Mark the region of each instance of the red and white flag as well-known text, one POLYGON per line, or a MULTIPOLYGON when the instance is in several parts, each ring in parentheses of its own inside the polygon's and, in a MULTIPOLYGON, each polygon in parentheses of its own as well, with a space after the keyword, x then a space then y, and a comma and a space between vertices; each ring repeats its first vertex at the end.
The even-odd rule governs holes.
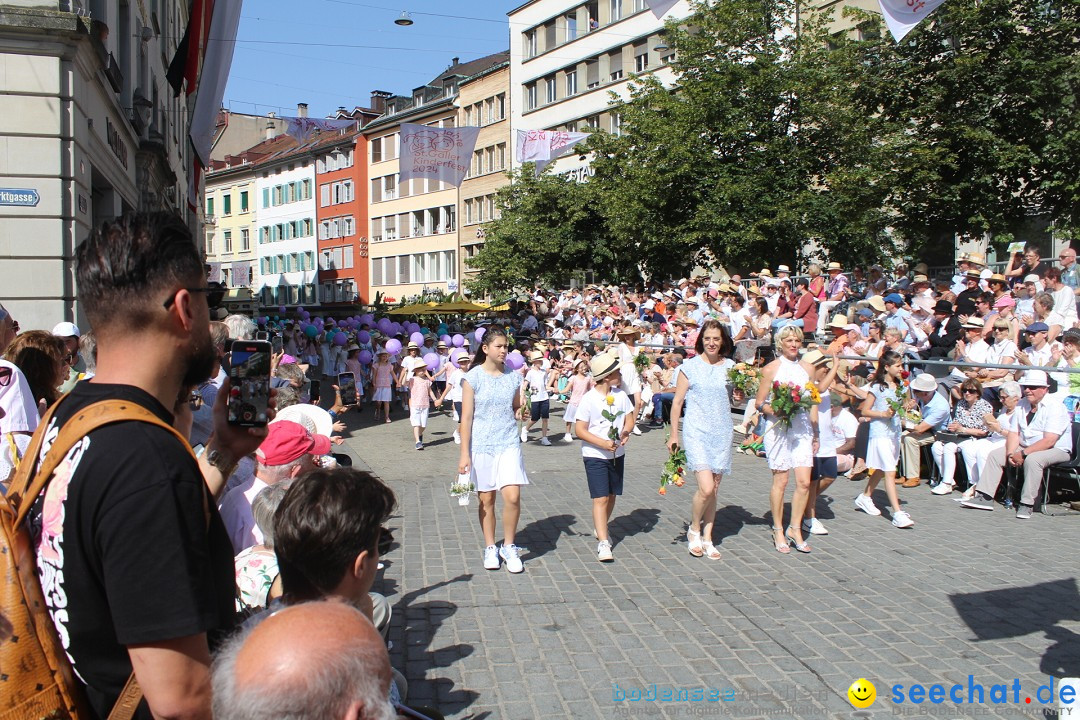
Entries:
POLYGON ((946 0, 878 0, 887 26, 894 39, 898 43, 924 19, 942 4, 946 0))

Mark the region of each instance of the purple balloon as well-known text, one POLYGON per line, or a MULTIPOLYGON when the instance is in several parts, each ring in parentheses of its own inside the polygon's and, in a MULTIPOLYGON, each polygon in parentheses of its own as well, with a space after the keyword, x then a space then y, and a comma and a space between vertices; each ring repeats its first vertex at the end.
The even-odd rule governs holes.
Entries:
POLYGON ((481 342, 484 335, 486 331, 486 327, 481 327, 476 329, 475 334, 475 338, 477 342, 481 342))
POLYGON ((386 342, 385 347, 386 351, 392 355, 396 355, 401 351, 402 347, 401 342, 396 339, 391 339, 386 342))
POLYGON ((377 326, 379 330, 385 334, 389 334, 392 329, 392 321, 386 318, 383 318, 378 321, 377 326))
POLYGON ((524 359, 519 351, 515 351, 508 354, 505 361, 506 366, 513 370, 517 370, 524 366, 524 359))
POLYGON ((456 347, 459 348, 463 347, 465 341, 464 337, 460 334, 455 334, 451 339, 451 344, 456 347))
POLYGON ((358 334, 357 338, 361 344, 366 344, 370 342, 370 334, 366 331, 361 330, 358 334))
POLYGON ((464 349, 460 348, 456 348, 450 352, 449 356, 452 363, 456 365, 460 357, 464 357, 469 355, 464 349))
POLYGON ((348 335, 344 332, 338 331, 334 336, 332 341, 335 345, 340 346, 345 346, 348 341, 348 335))
POLYGON ((364 349, 359 352, 358 357, 359 362, 363 365, 369 365, 372 361, 372 352, 368 350, 364 349))
POLYGON ((297 312, 301 313, 305 312, 305 308, 302 306, 298 306, 297 311, 297 312))
POLYGON ((438 355, 435 353, 429 353, 423 358, 428 369, 432 373, 438 370, 440 366, 440 361, 438 355))
POLYGON ((260 325, 266 325, 268 321, 269 320, 265 317, 261 316, 257 318, 257 323, 260 325))
POLYGON ((374 324, 374 318, 371 314, 367 314, 360 316, 359 321, 362 325, 366 324, 370 326, 374 324))
POLYGON ((282 314, 286 313, 286 306, 282 305, 278 308, 280 314, 282 314))
POLYGON ((442 342, 448 345, 451 343, 451 338, 448 334, 444 334, 438 339, 442 342))
POLYGON ((410 336, 409 340, 418 344, 418 345, 423 344, 424 340, 424 336, 418 332, 413 332, 410 336))

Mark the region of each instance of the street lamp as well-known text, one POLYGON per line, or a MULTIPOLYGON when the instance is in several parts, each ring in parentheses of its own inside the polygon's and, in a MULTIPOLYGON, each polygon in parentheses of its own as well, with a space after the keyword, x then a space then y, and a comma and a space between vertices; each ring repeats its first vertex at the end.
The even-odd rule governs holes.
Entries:
POLYGON ((402 11, 401 15, 394 21, 395 24, 401 26, 410 26, 414 24, 410 14, 406 11, 402 11))

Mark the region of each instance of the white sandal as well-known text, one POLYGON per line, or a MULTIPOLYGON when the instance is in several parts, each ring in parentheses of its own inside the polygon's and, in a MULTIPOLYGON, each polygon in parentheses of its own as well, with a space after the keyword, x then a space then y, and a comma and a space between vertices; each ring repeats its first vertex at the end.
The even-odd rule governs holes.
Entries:
POLYGON ((704 554, 704 546, 702 542, 700 530, 696 532, 689 529, 686 531, 688 542, 688 551, 691 556, 701 558, 704 554))
POLYGON ((714 546, 712 542, 707 541, 703 543, 703 550, 704 556, 711 560, 719 560, 722 556, 719 550, 714 546))

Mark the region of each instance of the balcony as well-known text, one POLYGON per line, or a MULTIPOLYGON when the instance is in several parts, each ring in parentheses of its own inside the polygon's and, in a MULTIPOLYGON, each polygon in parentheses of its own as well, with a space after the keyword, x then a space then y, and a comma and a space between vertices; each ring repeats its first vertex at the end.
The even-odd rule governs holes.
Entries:
POLYGON ((217 226, 217 215, 204 215, 204 224, 207 226, 217 226))

